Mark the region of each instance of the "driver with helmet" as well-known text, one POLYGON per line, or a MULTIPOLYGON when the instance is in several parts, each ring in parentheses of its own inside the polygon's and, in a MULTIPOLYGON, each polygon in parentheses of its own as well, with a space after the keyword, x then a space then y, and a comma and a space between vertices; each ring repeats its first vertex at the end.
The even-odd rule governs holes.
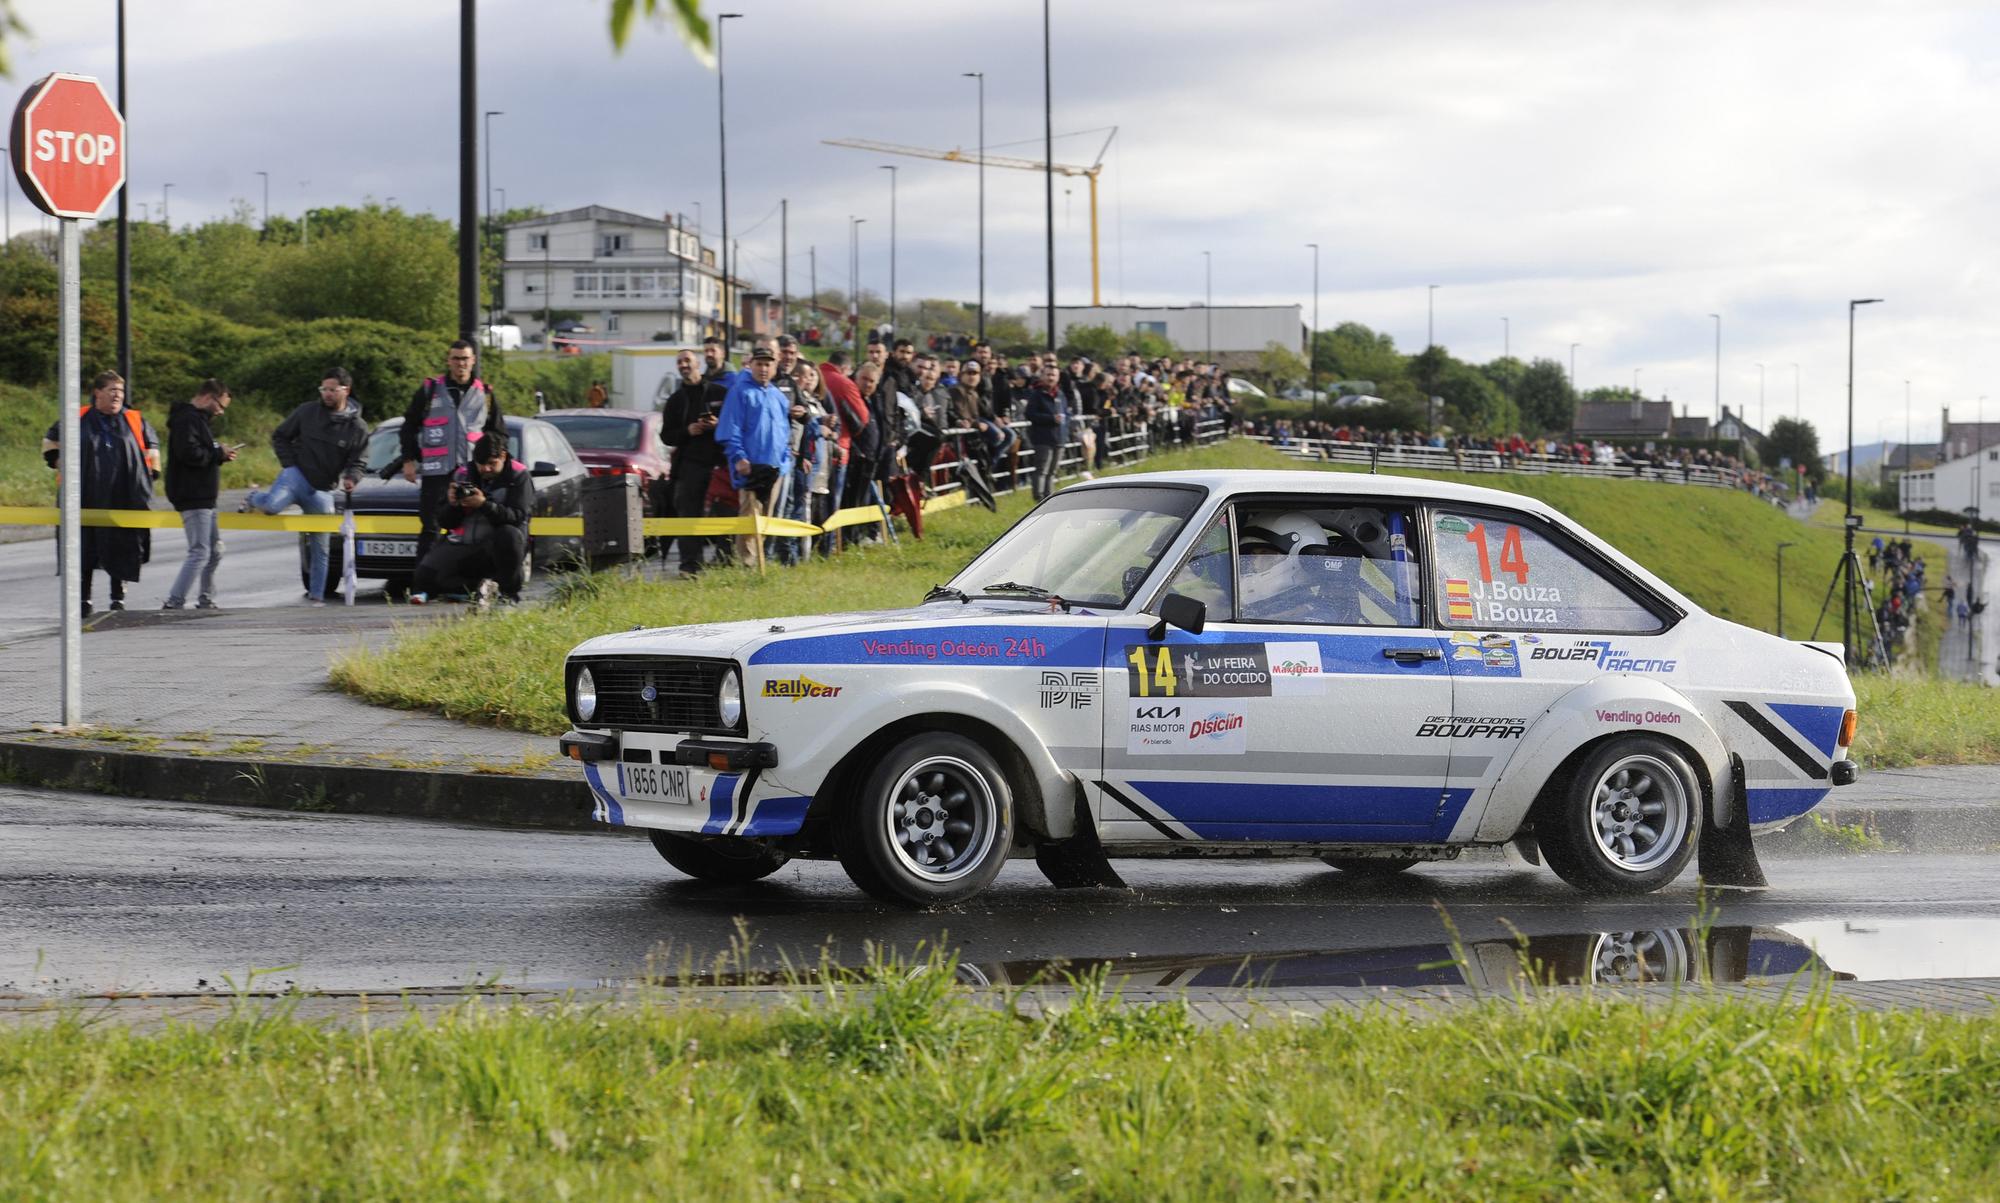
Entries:
POLYGON ((1334 625, 1395 625, 1395 590, 1386 573, 1369 559, 1375 545, 1388 546, 1379 515, 1349 510, 1332 516, 1332 531, 1306 513, 1248 513, 1240 529, 1238 568, 1242 613, 1246 619, 1292 621, 1334 625))

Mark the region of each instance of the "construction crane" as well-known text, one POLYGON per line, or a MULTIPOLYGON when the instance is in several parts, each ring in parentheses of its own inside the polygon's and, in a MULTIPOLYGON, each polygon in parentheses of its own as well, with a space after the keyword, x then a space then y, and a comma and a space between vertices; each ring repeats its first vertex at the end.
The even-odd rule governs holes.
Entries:
POLYGON ((1104 157, 1117 133, 1117 127, 1112 126, 1093 164, 1088 167, 990 154, 983 155, 958 149, 942 150, 904 146, 866 139, 831 139, 822 141, 827 145, 868 151, 873 153, 922 158, 977 166, 983 162, 985 166, 1044 172, 1087 179, 1089 187, 1090 247, 1092 306, 1101 306, 1098 198, 1098 184, 1104 157))

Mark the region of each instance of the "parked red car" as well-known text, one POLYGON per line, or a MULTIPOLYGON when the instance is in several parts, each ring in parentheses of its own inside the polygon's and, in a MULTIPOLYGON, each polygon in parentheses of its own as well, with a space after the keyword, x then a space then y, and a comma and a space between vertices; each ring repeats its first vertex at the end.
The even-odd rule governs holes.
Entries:
POLYGON ((595 408, 551 410, 537 416, 560 430, 592 476, 638 475, 651 512, 651 485, 666 478, 670 468, 660 436, 661 415, 657 413, 595 408))

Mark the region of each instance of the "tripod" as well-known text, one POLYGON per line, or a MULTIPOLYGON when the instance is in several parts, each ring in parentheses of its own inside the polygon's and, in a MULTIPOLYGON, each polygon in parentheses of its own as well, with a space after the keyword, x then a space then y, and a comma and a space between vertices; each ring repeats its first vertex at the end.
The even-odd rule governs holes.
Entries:
POLYGON ((1851 605, 1856 593, 1860 594, 1869 639, 1866 664, 1887 668, 1888 662, 1886 645, 1876 618, 1872 587, 1850 542, 1834 571, 1811 637, 1816 640, 1835 593, 1842 590, 1843 581, 1848 587, 1842 594, 1844 607, 1843 624, 1844 637, 1853 619, 1851 605))

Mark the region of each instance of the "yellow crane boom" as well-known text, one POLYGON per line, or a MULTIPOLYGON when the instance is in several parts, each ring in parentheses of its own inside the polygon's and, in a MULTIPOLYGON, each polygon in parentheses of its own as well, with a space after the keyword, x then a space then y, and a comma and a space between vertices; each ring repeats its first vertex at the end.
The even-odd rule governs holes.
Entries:
MULTIPOLYGON (((1082 177, 1088 180, 1092 306, 1101 305, 1098 199, 1098 183, 1103 164, 1101 151, 1098 162, 1087 167, 1007 156, 982 155, 957 149, 943 150, 907 146, 866 139, 827 139, 823 144, 884 154, 959 163, 1038 172, 1048 171, 1067 177, 1082 177)), ((1110 133, 1115 137, 1116 127, 1110 133)))

